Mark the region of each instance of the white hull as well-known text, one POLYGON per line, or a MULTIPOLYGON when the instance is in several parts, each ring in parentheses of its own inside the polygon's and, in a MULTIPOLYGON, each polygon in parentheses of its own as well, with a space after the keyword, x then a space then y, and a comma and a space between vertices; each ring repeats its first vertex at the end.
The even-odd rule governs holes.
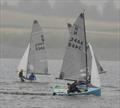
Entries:
POLYGON ((52 81, 52 77, 49 75, 36 75, 36 80, 31 80, 33 81, 25 79, 25 82, 29 82, 38 83, 51 83, 52 81))

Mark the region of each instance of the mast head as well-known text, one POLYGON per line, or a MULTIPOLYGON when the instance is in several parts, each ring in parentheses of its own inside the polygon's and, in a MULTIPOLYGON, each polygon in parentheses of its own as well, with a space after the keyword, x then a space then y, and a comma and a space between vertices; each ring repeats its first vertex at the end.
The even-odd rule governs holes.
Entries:
POLYGON ((34 20, 34 24, 38 23, 38 21, 36 20, 34 20))
POLYGON ((80 13, 80 17, 83 18, 84 18, 84 13, 80 13))
POLYGON ((69 23, 67 23, 68 28, 69 27, 71 27, 73 26, 69 23))

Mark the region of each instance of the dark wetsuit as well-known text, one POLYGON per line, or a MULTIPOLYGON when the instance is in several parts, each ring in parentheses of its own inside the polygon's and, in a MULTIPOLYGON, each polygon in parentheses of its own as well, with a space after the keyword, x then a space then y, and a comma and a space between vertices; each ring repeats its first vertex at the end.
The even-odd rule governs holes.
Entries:
POLYGON ((68 93, 73 92, 80 92, 80 91, 77 87, 77 83, 75 81, 74 83, 69 85, 68 88, 68 93))
POLYGON ((21 80, 21 82, 25 82, 24 81, 23 71, 20 71, 19 73, 19 77, 21 80))

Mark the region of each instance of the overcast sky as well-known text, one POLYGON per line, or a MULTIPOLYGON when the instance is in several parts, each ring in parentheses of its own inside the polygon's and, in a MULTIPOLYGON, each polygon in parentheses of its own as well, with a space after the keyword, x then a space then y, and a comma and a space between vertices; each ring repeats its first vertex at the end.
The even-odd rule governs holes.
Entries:
MULTIPOLYGON (((10 11, 10 12, 5 10, 5 12, 1 17, 5 23, 1 23, 4 25, 2 26, 1 27, 1 34, 5 34, 4 35, 0 35, 3 48, 4 48, 3 52, 3 57, 19 57, 23 54, 23 50, 18 48, 25 48, 26 43, 29 39, 31 27, 31 23, 34 19, 38 18, 41 25, 44 29, 46 34, 46 41, 47 45, 46 45, 48 49, 60 49, 56 55, 60 55, 62 58, 64 51, 63 50, 65 47, 69 37, 68 31, 65 29, 66 25, 67 22, 71 22, 70 18, 66 17, 62 17, 66 15, 70 15, 65 13, 69 11, 63 11, 62 6, 59 8, 62 10, 56 9, 55 11, 61 12, 61 17, 59 17, 60 12, 59 14, 53 14, 57 16, 56 17, 51 15, 52 16, 46 16, 44 15, 49 15, 48 13, 44 14, 46 12, 38 10, 37 14, 30 14, 24 13, 23 14, 18 12, 18 13, 10 11), (44 28, 47 27, 49 28, 44 28)), ((88 37, 88 41, 89 41, 95 46, 97 54, 102 60, 104 56, 104 58, 107 59, 119 60, 118 50, 119 48, 119 23, 116 23, 116 18, 118 17, 112 17, 117 14, 114 12, 116 14, 111 14, 111 10, 110 12, 108 8, 107 9, 103 18, 103 16, 99 17, 99 15, 95 14, 88 14, 87 17, 89 19, 86 26, 88 37), (92 19, 90 21, 89 17, 90 18, 92 19), (92 17, 89 16, 92 15, 92 17)), ((87 5, 95 5, 100 8, 102 7, 104 3, 108 1, 109 0, 80 0, 83 2, 87 5)), ((16 5, 20 0, 0 0, 2 3, 6 1, 10 4, 12 5, 16 5)), ((70 11, 71 15, 70 13, 72 20, 75 16, 75 14, 79 11, 76 11, 76 13, 72 13, 75 11, 70 11)), ((51 58, 57 58, 53 53, 49 51, 51 58)), ((114 0, 114 1, 116 5, 118 4, 120 9, 119 0, 114 0)), ((53 5, 54 4, 54 0, 51 0, 52 2, 48 1, 53 5)), ((64 2, 65 0, 56 0, 61 2, 62 1, 64 2)), ((26 9, 24 9, 20 12, 22 12, 26 9)), ((67 6, 65 4, 63 7, 67 6)), ((68 6, 68 8, 72 8, 70 7, 68 6)), ((31 13, 35 12, 31 11, 31 13)), ((79 7, 75 6, 78 8, 80 7, 78 6, 79 7)), ((22 10, 21 7, 19 8, 22 10)), ((58 3, 57 6, 59 6, 58 3)), ((46 6, 45 9, 46 11, 46 6)))
MULTIPOLYGON (((104 3, 108 1, 109 0, 82 0, 80 1, 88 5, 93 5, 94 4, 98 6, 99 8, 103 6, 104 3)), ((20 1, 21 0, 0 0, 1 2, 6 1, 10 4, 13 5, 14 5, 20 1)), ((117 7, 120 8, 120 0, 113 0, 117 7)), ((53 5, 55 0, 49 0, 49 1, 51 4, 52 5, 53 5)), ((63 0, 59 0, 61 1, 63 0)), ((69 1, 71 0, 67 0, 69 1)), ((64 3, 64 0, 63 1, 64 3)))

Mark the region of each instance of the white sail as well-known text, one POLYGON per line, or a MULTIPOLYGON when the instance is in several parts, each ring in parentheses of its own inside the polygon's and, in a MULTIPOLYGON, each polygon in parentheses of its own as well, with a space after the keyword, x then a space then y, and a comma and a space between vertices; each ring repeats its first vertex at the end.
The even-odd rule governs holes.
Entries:
POLYGON ((28 58, 30 46, 30 44, 28 44, 27 49, 25 51, 23 57, 22 55, 22 59, 21 59, 17 69, 17 70, 19 73, 22 69, 23 71, 23 73, 26 74, 27 70, 28 58))
MULTIPOLYGON (((88 63, 87 61, 88 65, 89 71, 90 73, 91 67, 92 57, 90 47, 90 43, 88 43, 87 52, 88 63)), ((95 55, 94 53, 95 61, 96 59, 96 63, 98 70, 99 74, 105 73, 104 69, 103 68, 95 55)))
POLYGON ((95 55, 95 58, 97 65, 99 73, 100 74, 107 72, 105 71, 100 63, 96 57, 95 55))
MULTIPOLYGON (((90 51, 89 46, 88 44, 87 54, 88 62, 88 69, 91 70, 91 66, 90 63, 91 65, 91 60, 92 60, 90 51)), ((96 56, 95 57, 95 58, 99 72, 99 74, 105 73, 107 71, 104 71, 103 67, 101 65, 96 56)), ((69 22, 68 26, 69 34, 72 35, 72 26, 69 22)))
POLYGON ((73 80, 80 79, 82 78, 83 80, 83 76, 85 69, 86 64, 85 59, 85 39, 84 24, 84 15, 82 12, 78 17, 74 24, 73 25, 72 27, 71 24, 68 24, 68 28, 70 32, 70 37, 67 48, 66 47, 66 52, 64 57, 61 71, 60 76, 61 79, 68 79, 73 80))
MULTIPOLYGON (((86 75, 86 61, 85 56, 86 58, 85 53, 85 35, 83 18, 85 17, 81 17, 81 13, 80 15, 77 19, 73 25, 73 26, 70 24, 68 24, 68 28, 70 35, 70 37, 67 48, 66 47, 66 51, 63 61, 63 63, 60 75, 61 80, 62 79, 77 80, 77 79, 82 80, 80 79, 84 80, 86 75), (80 43, 81 49, 82 50, 78 50, 78 46, 77 48, 74 46, 78 45, 79 46, 78 42, 82 42, 82 46, 80 43), (73 45, 74 47, 71 46, 73 45)), ((92 62, 94 62, 93 59, 91 51, 91 47, 88 43, 87 52, 87 61, 88 69, 88 73, 91 74, 93 70, 93 65, 96 63, 97 72, 98 70, 100 74, 101 72, 102 71, 100 66, 101 66, 97 59, 97 58, 93 57, 95 58, 95 63, 92 62)))
POLYGON ((92 62, 91 71, 91 84, 96 87, 100 87, 100 80, 99 73, 96 61, 93 50, 91 45, 89 44, 90 51, 91 51, 92 60, 91 64, 92 62))
POLYGON ((45 47, 44 32, 43 34, 42 29, 37 21, 35 20, 33 23, 32 31, 31 35, 30 44, 30 49, 28 59, 28 73, 44 74, 48 74, 48 64, 46 52, 45 47))

